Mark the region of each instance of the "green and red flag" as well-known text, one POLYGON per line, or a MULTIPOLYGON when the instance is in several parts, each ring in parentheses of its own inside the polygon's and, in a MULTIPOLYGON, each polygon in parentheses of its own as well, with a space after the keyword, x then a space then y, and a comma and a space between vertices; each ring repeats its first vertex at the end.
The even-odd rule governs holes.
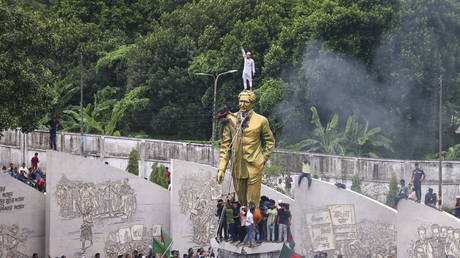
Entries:
POLYGON ((298 254, 294 252, 294 250, 290 248, 285 244, 283 244, 283 248, 282 249, 279 257, 282 258, 305 258, 305 257, 298 254))
POLYGON ((172 240, 167 234, 166 235, 162 229, 161 232, 161 242, 162 242, 164 246, 169 247, 170 243, 171 245, 172 240))
POLYGON ((163 254, 165 253, 165 255, 168 258, 170 258, 170 253, 169 249, 166 253, 165 252, 167 250, 167 246, 165 246, 159 242, 154 238, 153 241, 153 248, 152 250, 154 254, 163 254))
POLYGON ((289 243, 289 247, 292 249, 294 249, 295 245, 295 240, 294 242, 293 236, 294 235, 290 234, 288 242, 289 243))

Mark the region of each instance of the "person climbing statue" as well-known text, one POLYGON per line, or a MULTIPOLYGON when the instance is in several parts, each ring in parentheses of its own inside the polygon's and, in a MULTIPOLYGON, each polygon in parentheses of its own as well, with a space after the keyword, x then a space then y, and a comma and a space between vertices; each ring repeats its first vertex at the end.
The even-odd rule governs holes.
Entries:
POLYGON ((255 74, 255 65, 254 61, 251 57, 251 52, 246 53, 243 47, 242 43, 240 43, 240 47, 244 58, 244 66, 242 75, 244 87, 245 90, 247 90, 247 81, 249 81, 250 92, 251 90, 252 92, 252 80, 255 74))

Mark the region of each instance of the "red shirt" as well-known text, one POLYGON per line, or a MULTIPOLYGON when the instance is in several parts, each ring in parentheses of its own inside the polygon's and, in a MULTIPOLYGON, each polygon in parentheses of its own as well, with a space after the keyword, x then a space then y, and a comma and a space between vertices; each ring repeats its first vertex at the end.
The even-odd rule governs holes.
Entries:
POLYGON ((167 178, 170 179, 171 172, 168 170, 167 171, 167 178))
POLYGON ((34 156, 31 160, 32 167, 34 168, 38 168, 38 165, 39 161, 38 157, 36 157, 34 156))

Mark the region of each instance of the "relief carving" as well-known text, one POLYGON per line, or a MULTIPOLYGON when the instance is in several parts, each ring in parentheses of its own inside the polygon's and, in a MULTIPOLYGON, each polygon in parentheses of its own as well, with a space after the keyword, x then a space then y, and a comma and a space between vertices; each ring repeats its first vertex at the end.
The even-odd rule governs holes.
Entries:
POLYGON ((122 254, 131 253, 136 249, 139 253, 148 254, 149 250, 148 246, 152 244, 152 238, 155 237, 156 231, 159 227, 161 233, 161 225, 153 225, 152 228, 148 228, 141 224, 139 225, 134 225, 127 227, 120 228, 116 231, 110 232, 106 238, 104 251, 107 257, 117 257, 122 254))
POLYGON ((64 218, 70 219, 82 217, 82 223, 80 230, 81 254, 86 254, 87 249, 93 245, 93 229, 95 219, 118 218, 126 219, 130 217, 135 213, 137 204, 134 190, 129 186, 127 178, 116 181, 109 181, 97 184, 77 182, 68 180, 64 175, 56 186, 56 201, 59 207, 59 215, 64 218))
POLYGON ((305 218, 310 238, 310 241, 305 243, 306 250, 303 251, 312 255, 316 252, 323 251, 327 252, 330 256, 336 256, 340 254, 346 257, 396 257, 396 231, 394 225, 390 225, 364 220, 356 222, 354 205, 330 205, 327 209, 306 213, 305 218))
POLYGON ((417 230, 418 240, 411 242, 411 246, 408 251, 409 257, 418 258, 426 258, 447 257, 452 258, 456 257, 460 257, 460 229, 451 227, 441 226, 437 224, 434 224, 426 226, 419 226, 417 230))
POLYGON ((10 257, 25 258, 29 257, 29 253, 28 255, 26 249, 28 235, 34 232, 26 228, 19 229, 19 226, 14 224, 10 226, 4 224, 0 224, 0 257, 10 257))
POLYGON ((198 178, 192 177, 188 177, 183 180, 188 184, 183 184, 179 192, 181 212, 189 216, 193 229, 193 237, 192 241, 198 245, 204 245, 209 243, 211 238, 216 236, 218 220, 215 214, 217 209, 216 204, 221 195, 221 190, 214 178, 208 180, 204 182, 198 178))

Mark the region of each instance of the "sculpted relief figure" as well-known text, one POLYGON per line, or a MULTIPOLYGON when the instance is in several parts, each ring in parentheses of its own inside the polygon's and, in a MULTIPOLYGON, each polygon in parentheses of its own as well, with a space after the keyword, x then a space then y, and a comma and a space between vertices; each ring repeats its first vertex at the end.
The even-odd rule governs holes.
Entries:
POLYGON ((434 258, 432 254, 433 254, 433 249, 429 242, 426 238, 426 231, 425 227, 421 226, 418 229, 419 240, 416 241, 414 249, 414 256, 417 258, 434 258))
POLYGON ((239 94, 239 106, 240 110, 235 114, 227 114, 221 139, 220 156, 217 179, 219 183, 223 182, 226 169, 231 159, 231 170, 236 194, 237 192, 238 200, 244 205, 248 205, 248 203, 257 204, 260 200, 260 194, 263 169, 273 150, 275 142, 273 135, 270 129, 268 120, 264 117, 254 112, 253 109, 256 99, 255 94, 251 91, 244 91, 239 94))

